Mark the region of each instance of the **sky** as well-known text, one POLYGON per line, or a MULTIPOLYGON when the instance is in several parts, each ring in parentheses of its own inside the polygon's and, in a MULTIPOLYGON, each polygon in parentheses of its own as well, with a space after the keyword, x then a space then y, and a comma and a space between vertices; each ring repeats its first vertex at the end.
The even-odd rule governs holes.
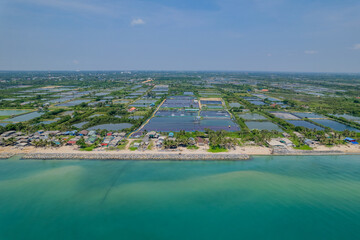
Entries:
POLYGON ((165 70, 250 71, 324 72, 360 72, 360 0, 354 0, 0 0, 0 70, 165 70))

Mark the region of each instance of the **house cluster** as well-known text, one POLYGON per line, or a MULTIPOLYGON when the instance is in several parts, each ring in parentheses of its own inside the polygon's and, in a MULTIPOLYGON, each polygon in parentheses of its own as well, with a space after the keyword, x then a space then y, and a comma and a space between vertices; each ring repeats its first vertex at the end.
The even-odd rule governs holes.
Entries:
MULTIPOLYGON (((70 135, 76 136, 70 139, 65 143, 68 145, 76 145, 78 140, 79 141, 82 137, 83 138, 86 144, 89 145, 93 144, 99 139, 101 139, 101 136, 97 135, 96 131, 93 131, 83 130, 79 132, 73 131, 69 132, 69 136, 70 135)), ((116 147, 124 138, 125 140, 126 133, 122 132, 118 133, 119 132, 108 132, 105 137, 102 138, 101 142, 101 146, 104 147, 116 147)), ((64 137, 64 140, 66 140, 66 137, 64 137)))
POLYGON ((126 134, 123 132, 119 133, 115 133, 109 132, 111 133, 107 133, 107 134, 103 140, 101 144, 102 147, 115 147, 119 145, 120 141, 122 141, 125 137, 126 134))
POLYGON ((60 142, 57 137, 63 134, 59 131, 38 131, 34 133, 30 134, 25 134, 21 132, 12 131, 8 131, 3 133, 0 136, 0 145, 4 146, 11 145, 19 147, 23 147, 33 145, 35 145, 35 142, 40 141, 40 140, 44 142, 51 142, 55 145, 60 145, 60 142))
MULTIPOLYGON (((165 140, 176 142, 177 140, 173 132, 171 132, 166 135, 161 135, 155 131, 150 131, 152 132, 148 132, 142 139, 141 142, 134 142, 132 146, 139 149, 140 150, 146 150, 149 145, 152 140, 154 144, 154 146, 158 149, 163 149, 165 140)), ((189 145, 193 145, 204 146, 209 144, 209 139, 207 138, 197 137, 196 139, 192 137, 191 136, 188 140, 188 144, 186 146, 184 145, 178 144, 180 145, 173 146, 170 148, 175 148, 178 146, 184 147, 188 146, 189 145)))
MULTIPOLYGON (((96 142, 97 140, 102 138, 94 131, 90 131, 84 130, 79 132, 75 130, 73 131, 67 131, 63 132, 59 131, 44 131, 40 130, 32 134, 25 134, 21 132, 11 131, 4 132, 0 136, 0 146, 9 146, 9 145, 18 147, 35 146, 40 142, 45 146, 48 144, 55 146, 59 146, 63 144, 73 146, 71 145, 76 145, 79 140, 83 138, 86 144, 90 145, 96 142)), ((101 146, 106 147, 116 147, 119 143, 119 142, 125 138, 126 134, 122 132, 120 133, 115 132, 115 133, 110 132, 105 136, 101 142, 101 146)))

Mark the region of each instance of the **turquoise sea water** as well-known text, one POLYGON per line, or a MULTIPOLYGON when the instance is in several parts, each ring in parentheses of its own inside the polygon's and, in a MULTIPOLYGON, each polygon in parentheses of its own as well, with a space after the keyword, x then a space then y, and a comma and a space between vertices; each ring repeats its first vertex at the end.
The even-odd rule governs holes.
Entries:
POLYGON ((181 239, 359 239, 360 231, 360 156, 277 156, 275 157, 257 157, 248 161, 195 161, 191 162, 169 161, 78 161, 4 160, 0 160, 0 239, 181 239))

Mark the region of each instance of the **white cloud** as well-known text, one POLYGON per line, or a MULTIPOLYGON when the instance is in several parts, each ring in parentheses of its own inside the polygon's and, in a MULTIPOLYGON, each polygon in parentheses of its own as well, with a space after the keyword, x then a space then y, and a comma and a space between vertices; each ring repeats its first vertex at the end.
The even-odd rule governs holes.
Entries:
POLYGON ((356 44, 353 46, 353 50, 360 50, 360 43, 356 44))
POLYGON ((75 59, 73 60, 73 64, 78 65, 79 63, 79 61, 75 59))
POLYGON ((303 53, 310 55, 317 54, 318 52, 319 51, 311 50, 307 50, 303 53))
POLYGON ((135 19, 134 18, 131 22, 131 26, 142 25, 146 24, 145 23, 145 21, 143 19, 139 18, 135 19))

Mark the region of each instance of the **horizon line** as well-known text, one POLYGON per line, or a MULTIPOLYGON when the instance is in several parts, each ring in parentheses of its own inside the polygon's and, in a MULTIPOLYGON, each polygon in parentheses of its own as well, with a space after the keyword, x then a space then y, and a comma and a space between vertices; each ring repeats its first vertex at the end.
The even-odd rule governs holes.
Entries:
POLYGON ((291 71, 261 70, 138 70, 135 69, 131 70, 0 70, 0 72, 226 72, 231 73, 229 72, 238 73, 295 73, 316 74, 360 74, 360 72, 335 72, 307 71, 291 71))

